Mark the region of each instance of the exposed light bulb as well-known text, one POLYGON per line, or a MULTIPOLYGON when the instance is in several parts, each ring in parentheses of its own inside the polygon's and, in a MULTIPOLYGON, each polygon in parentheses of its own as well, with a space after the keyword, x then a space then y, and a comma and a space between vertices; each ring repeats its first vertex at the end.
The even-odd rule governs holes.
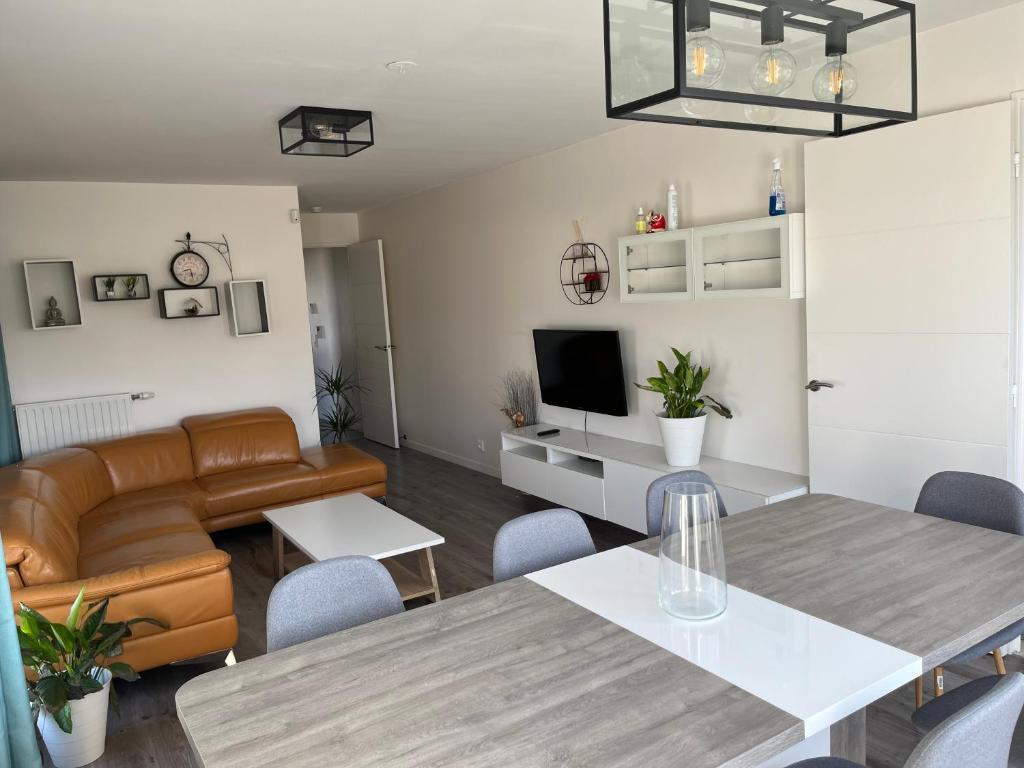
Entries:
POLYGON ((724 49, 718 41, 708 35, 705 29, 690 33, 687 40, 687 86, 706 88, 713 87, 721 78, 725 69, 726 61, 724 49))
POLYGON ((797 68, 797 62, 791 54, 778 44, 769 46, 758 58, 750 71, 750 80, 751 86, 756 93, 764 95, 778 96, 792 86, 795 80, 797 68))
POLYGON ((816 99, 820 101, 834 103, 849 103, 857 92, 858 84, 858 74, 856 69, 840 54, 828 56, 826 64, 822 66, 816 74, 813 83, 813 92, 816 99))

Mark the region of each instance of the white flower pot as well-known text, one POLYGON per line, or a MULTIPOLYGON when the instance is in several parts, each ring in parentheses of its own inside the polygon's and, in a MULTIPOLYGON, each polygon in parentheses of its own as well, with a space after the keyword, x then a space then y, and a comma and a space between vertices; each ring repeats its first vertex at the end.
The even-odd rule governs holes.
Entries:
POLYGON ((102 691, 86 695, 83 699, 71 701, 72 733, 65 733, 50 714, 45 709, 40 712, 37 724, 55 768, 78 768, 98 759, 104 753, 111 674, 108 670, 102 669, 96 678, 105 685, 102 691))
POLYGON ((707 415, 693 418, 666 418, 663 412, 657 415, 666 456, 666 460, 669 465, 676 467, 690 467, 699 465, 707 415))

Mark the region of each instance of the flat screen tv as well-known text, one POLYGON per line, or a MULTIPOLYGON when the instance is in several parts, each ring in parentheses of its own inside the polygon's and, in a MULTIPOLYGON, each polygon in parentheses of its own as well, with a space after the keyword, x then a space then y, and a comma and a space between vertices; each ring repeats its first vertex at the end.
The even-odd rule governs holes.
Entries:
POLYGON ((615 416, 627 416, 627 404, 618 331, 564 330, 538 330, 533 331, 542 402, 549 405, 615 416))

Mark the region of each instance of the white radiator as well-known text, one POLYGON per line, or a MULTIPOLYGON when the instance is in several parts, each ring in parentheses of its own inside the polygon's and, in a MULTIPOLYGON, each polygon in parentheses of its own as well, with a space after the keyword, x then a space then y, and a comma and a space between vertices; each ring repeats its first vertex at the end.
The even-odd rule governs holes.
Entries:
POLYGON ((128 393, 23 404, 14 405, 22 454, 26 458, 62 447, 98 440, 128 435, 135 432, 132 395, 128 393))

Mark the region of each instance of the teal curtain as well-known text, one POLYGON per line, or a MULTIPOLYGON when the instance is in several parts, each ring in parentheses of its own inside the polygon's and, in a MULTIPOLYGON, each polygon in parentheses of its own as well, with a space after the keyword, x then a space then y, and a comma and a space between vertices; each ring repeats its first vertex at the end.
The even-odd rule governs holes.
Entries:
POLYGON ((7 373, 2 334, 0 332, 0 468, 21 460, 20 451, 7 373))
POLYGON ((2 578, 0 588, 0 768, 40 768, 42 763, 39 753, 26 690, 26 682, 17 635, 11 592, 7 578, 2 578))

